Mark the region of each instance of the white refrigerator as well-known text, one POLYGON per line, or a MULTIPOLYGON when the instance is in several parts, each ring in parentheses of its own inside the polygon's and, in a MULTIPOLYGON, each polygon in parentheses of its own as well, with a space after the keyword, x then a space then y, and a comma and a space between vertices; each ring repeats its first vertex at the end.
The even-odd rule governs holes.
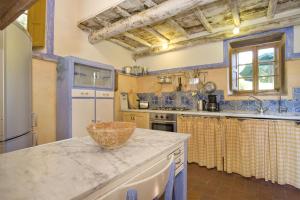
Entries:
POLYGON ((33 144, 32 127, 31 116, 32 112, 31 97, 31 76, 32 54, 32 45, 31 38, 26 30, 22 26, 15 22, 2 31, 0 31, 0 120, 0 153, 8 152, 32 146, 33 144))

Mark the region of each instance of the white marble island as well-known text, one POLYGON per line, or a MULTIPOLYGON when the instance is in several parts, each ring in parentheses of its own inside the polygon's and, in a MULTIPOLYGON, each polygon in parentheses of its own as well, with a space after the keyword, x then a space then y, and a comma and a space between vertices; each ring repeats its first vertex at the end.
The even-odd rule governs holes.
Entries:
MULTIPOLYGON (((28 199, 36 199, 40 200, 45 199, 61 200, 72 199, 97 199, 110 184, 118 184, 118 180, 131 175, 148 163, 155 162, 160 156, 170 154, 177 147, 188 140, 189 135, 141 129, 136 129, 133 135, 125 146, 119 149, 111 151, 101 149, 89 136, 81 138, 74 138, 49 144, 0 155, 0 188, 1 200, 28 199)), ((185 155, 184 168, 176 177, 177 183, 175 185, 178 189, 177 193, 185 196, 186 190, 186 157, 185 155)))

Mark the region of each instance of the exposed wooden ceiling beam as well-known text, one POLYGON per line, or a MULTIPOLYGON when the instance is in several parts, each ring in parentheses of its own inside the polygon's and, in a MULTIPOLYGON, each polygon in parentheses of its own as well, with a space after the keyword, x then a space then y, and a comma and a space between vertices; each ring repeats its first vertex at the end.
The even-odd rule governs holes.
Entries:
POLYGON ((108 26, 94 32, 89 35, 89 42, 94 43, 98 42, 101 40, 109 38, 127 31, 134 29, 143 27, 166 19, 176 15, 177 14, 192 8, 197 5, 199 6, 216 1, 217 0, 168 0, 154 7, 148 9, 137 14, 131 16, 123 20, 118 21, 108 26))
MULTIPOLYGON (((209 35, 211 33, 203 32, 198 32, 200 33, 195 33, 188 36, 188 38, 183 37, 177 38, 173 40, 170 41, 170 44, 172 44, 184 42, 188 40, 190 40, 202 37, 209 35)), ((286 19, 287 17, 291 17, 299 14, 300 12, 300 8, 298 8, 292 10, 283 12, 278 14, 274 19, 275 20, 286 19)), ((245 21, 242 25, 241 23, 241 28, 247 26, 249 26, 267 22, 269 22, 270 20, 266 17, 256 18, 258 19, 249 20, 245 21)), ((233 26, 230 25, 222 27, 213 29, 213 33, 215 33, 230 30, 232 31, 233 27, 233 26)), ((272 21, 271 19, 271 23, 272 21)))
MULTIPOLYGON (((158 37, 160 40, 165 41, 169 40, 162 35, 150 27, 146 27, 141 29, 146 30, 144 31, 148 32, 157 37, 158 37)), ((120 15, 126 18, 131 16, 131 14, 125 10, 117 6, 118 7, 115 7, 116 12, 120 15)), ((151 2, 149 1, 153 2, 151 0, 147 0, 147 1, 151 2)))
POLYGON ((90 31, 91 33, 92 29, 86 26, 79 23, 78 26, 80 29, 84 31, 89 33, 90 31))
POLYGON ((121 16, 126 18, 131 16, 131 14, 125 10, 118 6, 117 5, 114 9, 117 14, 121 15, 121 16))
POLYGON ((96 22, 103 26, 104 27, 111 25, 111 23, 105 20, 101 19, 100 18, 96 16, 95 18, 96 22))
POLYGON ((278 0, 269 0, 269 3, 267 13, 267 17, 271 19, 275 16, 277 4, 278 2, 278 0))
POLYGON ((130 33, 126 32, 122 34, 127 37, 140 43, 141 44, 146 45, 144 46, 152 47, 152 45, 146 41, 130 33))
POLYGON ((109 39, 109 41, 110 41, 127 49, 133 51, 137 50, 136 49, 135 47, 131 46, 130 45, 119 40, 115 39, 111 38, 113 39, 109 39))
MULTIPOLYGON (((126 32, 124 33, 123 34, 123 35, 142 44, 146 46, 151 47, 152 45, 146 41, 130 33, 126 32)), ((125 10, 118 6, 116 6, 115 9, 116 12, 123 17, 127 18, 131 16, 131 14, 125 10)))
POLYGON ((241 24, 240 20, 239 11, 238 0, 229 0, 229 6, 231 10, 232 15, 235 27, 236 26, 240 26, 240 22, 241 24))
POLYGON ((1 0, 0 5, 0 30, 2 30, 8 25, 18 18, 18 16, 22 14, 22 13, 30 8, 37 0, 13 0, 15 1, 7 0, 1 0))
MULTIPOLYGON (((171 42, 168 49, 163 49, 159 47, 153 47, 151 51, 147 50, 136 51, 135 57, 137 58, 151 55, 155 55, 163 53, 181 49, 197 45, 212 42, 221 41, 228 38, 237 37, 232 32, 232 26, 227 26, 218 29, 214 29, 214 33, 208 33, 196 34, 190 35, 189 39, 173 41, 173 44, 171 40, 171 42)), ((290 26, 295 25, 300 25, 300 9, 295 9, 291 12, 288 11, 283 13, 278 14, 275 18, 271 20, 266 17, 261 18, 253 20, 245 21, 241 27, 241 33, 237 36, 241 36, 275 29, 276 28, 281 28, 290 26)))
MULTIPOLYGON (((168 19, 167 22, 173 27, 181 33, 181 35, 186 36, 187 34, 187 33, 183 27, 179 25, 176 21, 172 19, 168 19)), ((157 4, 151 0, 142 0, 145 5, 149 8, 153 7, 159 5, 157 4)))
POLYGON ((169 39, 164 36, 157 31, 150 27, 144 27, 146 28, 141 28, 145 31, 146 31, 156 37, 161 41, 165 43, 168 43, 169 41, 169 39))
MULTIPOLYGON (((153 46, 146 41, 134 35, 127 32, 126 31, 123 35, 144 45, 148 47, 149 47, 153 46)), ((116 12, 118 13, 122 16, 125 17, 132 16, 127 11, 117 6, 117 7, 114 8, 119 11, 116 12)), ((96 17, 98 23, 105 27, 111 25, 111 23, 105 20, 101 19, 100 19, 96 17)), ((115 42, 118 40, 116 39, 114 39, 114 43, 116 43, 128 49, 134 50, 132 49, 129 47, 127 46, 131 46, 121 41, 119 43, 115 42)))
POLYGON ((151 0, 140 0, 141 2, 149 8, 152 7, 157 6, 157 4, 151 0))
POLYGON ((201 9, 200 11, 199 7, 197 10, 196 8, 194 13, 198 19, 205 28, 207 31, 211 33, 213 31, 212 27, 203 13, 201 9))
POLYGON ((167 23, 173 27, 175 27, 173 28, 183 36, 189 35, 188 34, 185 29, 174 20, 173 19, 169 19, 168 18, 167 23))

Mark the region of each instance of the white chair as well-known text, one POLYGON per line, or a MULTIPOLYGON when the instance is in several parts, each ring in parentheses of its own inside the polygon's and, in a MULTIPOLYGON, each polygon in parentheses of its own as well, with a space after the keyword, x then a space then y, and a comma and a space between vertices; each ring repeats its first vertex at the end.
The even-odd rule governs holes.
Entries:
POLYGON ((100 198, 99 200, 150 200, 157 199, 165 193, 165 200, 172 200, 173 188, 175 176, 175 165, 173 157, 169 160, 164 160, 160 162, 151 168, 133 178, 123 185, 122 185, 113 191, 100 198))

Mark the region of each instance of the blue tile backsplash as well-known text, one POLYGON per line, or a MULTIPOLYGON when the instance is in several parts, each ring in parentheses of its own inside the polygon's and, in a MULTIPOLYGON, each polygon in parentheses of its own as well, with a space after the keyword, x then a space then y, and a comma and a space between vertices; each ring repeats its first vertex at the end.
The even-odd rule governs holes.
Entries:
MULTIPOLYGON (((189 92, 169 92, 167 93, 162 93, 162 95, 158 96, 153 93, 137 93, 139 99, 149 101, 150 108, 165 107, 176 107, 187 108, 192 110, 196 110, 197 106, 197 101, 201 99, 207 101, 208 99, 207 95, 200 92, 195 93, 189 92)), ((244 100, 224 101, 224 90, 216 90, 213 94, 217 96, 217 99, 220 105, 220 109, 224 111, 228 110, 245 111, 255 111, 257 107, 257 102, 253 100, 244 100)), ((264 107, 266 107, 272 112, 278 112, 279 104, 283 107, 286 107, 288 112, 300 112, 300 88, 293 88, 293 99, 289 100, 281 100, 280 103, 278 99, 276 100, 264 100, 263 103, 264 107)))

